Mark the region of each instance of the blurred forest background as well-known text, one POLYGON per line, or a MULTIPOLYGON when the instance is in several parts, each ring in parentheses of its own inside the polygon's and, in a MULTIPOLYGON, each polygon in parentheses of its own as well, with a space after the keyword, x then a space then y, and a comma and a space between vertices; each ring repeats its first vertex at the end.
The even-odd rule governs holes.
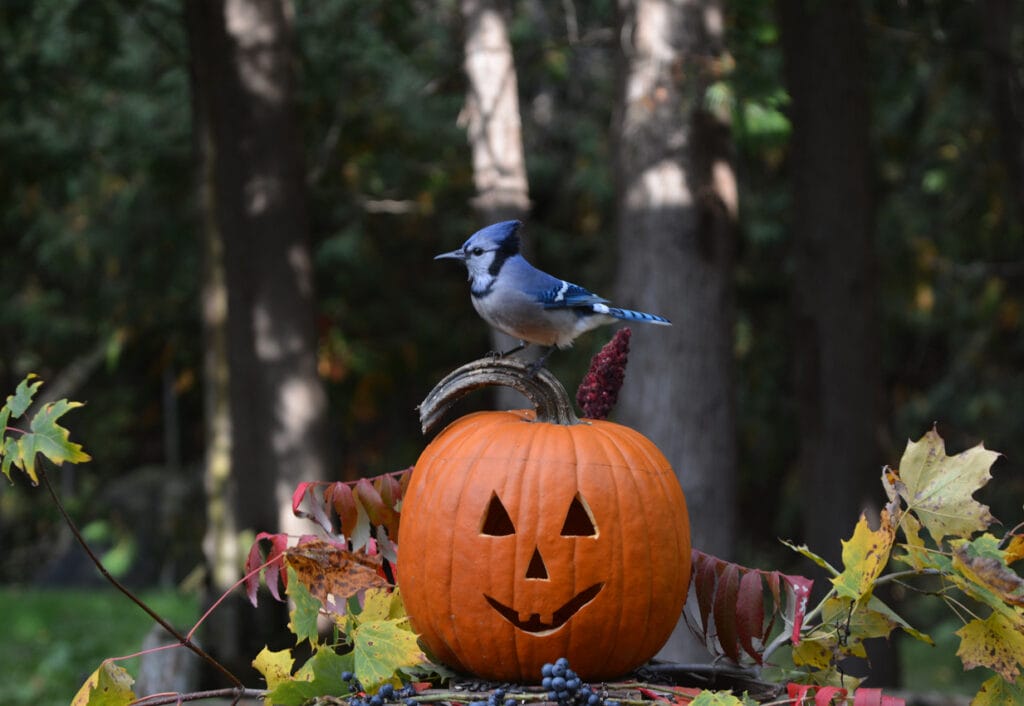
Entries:
MULTIPOLYGON (((1008 526, 1021 519, 1024 438, 1024 7, 1012 0, 645 1, 425 0, 7 0, 0 5, 0 219, 0 391, 8 395, 28 371, 46 379, 43 394, 88 402, 66 422, 94 461, 58 472, 63 496, 117 571, 135 586, 202 584, 211 596, 235 580, 254 531, 305 530, 288 519, 295 482, 372 475, 410 466, 424 445, 414 407, 445 372, 493 348, 488 331, 472 310, 462 269, 433 260, 491 221, 518 216, 534 264, 627 305, 671 317, 672 330, 634 328, 634 352, 616 420, 637 428, 663 447, 689 495, 696 547, 752 565, 811 573, 775 541, 785 536, 834 557, 862 508, 880 500, 879 471, 935 421, 953 453, 982 441, 1005 455, 982 498, 1008 526)), ((96 582, 42 493, 12 487, 0 493, 0 582, 15 585, 84 585, 96 582)), ((549 364, 571 391, 611 331, 591 333, 549 364)), ((236 636, 253 621, 228 608, 218 634, 236 636)))

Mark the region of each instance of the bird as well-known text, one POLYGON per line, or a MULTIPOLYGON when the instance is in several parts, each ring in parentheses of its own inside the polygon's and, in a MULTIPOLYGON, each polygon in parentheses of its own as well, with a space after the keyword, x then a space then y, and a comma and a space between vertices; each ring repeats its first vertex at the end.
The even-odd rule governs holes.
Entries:
POLYGON ((520 340, 520 345, 495 355, 503 357, 524 349, 529 343, 543 347, 540 358, 532 365, 533 372, 542 367, 553 350, 569 348, 578 336, 594 328, 621 320, 671 326, 670 320, 660 316, 612 306, 610 301, 576 284, 557 278, 534 267, 521 254, 519 233, 522 223, 516 219, 488 225, 474 233, 459 249, 435 256, 435 260, 448 259, 461 260, 467 269, 472 303, 477 312, 491 327, 520 340))

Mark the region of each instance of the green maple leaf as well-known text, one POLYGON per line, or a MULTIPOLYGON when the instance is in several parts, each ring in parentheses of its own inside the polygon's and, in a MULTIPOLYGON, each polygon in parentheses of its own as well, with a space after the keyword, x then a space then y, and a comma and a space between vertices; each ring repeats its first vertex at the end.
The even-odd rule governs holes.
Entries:
POLYGON ((319 696, 337 696, 348 693, 348 684, 342 681, 341 674, 347 671, 353 671, 353 658, 351 652, 340 656, 328 647, 319 646, 313 655, 296 673, 292 678, 279 681, 265 700, 267 706, 300 706, 319 696))
POLYGON ((691 706, 743 706, 754 701, 748 701, 746 695, 742 699, 728 692, 714 692, 705 690, 700 692, 690 703, 691 706))
POLYGON ((9 481, 11 480, 10 469, 11 465, 19 459, 19 453, 18 440, 13 437, 4 437, 0 446, 0 471, 6 476, 9 481))
POLYGON ((954 456, 946 456, 943 438, 933 428, 916 442, 908 442, 900 464, 895 489, 938 544, 947 536, 967 537, 976 532, 985 530, 994 520, 988 507, 974 500, 972 495, 992 478, 989 469, 1000 454, 984 448, 982 444, 954 456))
POLYGON ((17 418, 21 417, 30 406, 39 387, 43 384, 40 379, 30 384, 30 380, 37 378, 36 374, 29 374, 17 387, 15 393, 7 397, 4 412, 0 412, 0 431, 4 428, 10 417, 17 418))
MULTIPOLYGON (((38 476, 36 472, 36 454, 41 453, 56 465, 66 462, 79 463, 91 460, 79 444, 71 442, 69 430, 57 424, 57 420, 71 410, 82 406, 82 403, 62 399, 55 402, 47 404, 34 416, 30 424, 31 432, 19 437, 17 444, 17 455, 13 462, 28 475, 34 485, 38 485, 38 476)), ((8 471, 10 465, 4 463, 8 471)))
POLYGON ((350 636, 353 642, 354 672, 368 693, 372 693, 384 683, 395 680, 395 672, 401 669, 415 666, 425 661, 425 657, 419 647, 416 634, 411 630, 407 619, 391 619, 363 622, 358 625, 350 636))
POLYGON ((287 592, 289 598, 293 600, 294 607, 289 614, 290 619, 288 627, 296 637, 297 643, 308 640, 311 645, 316 645, 319 636, 317 622, 321 605, 319 600, 313 596, 303 582, 298 579, 295 569, 288 565, 287 570, 288 575, 287 592))

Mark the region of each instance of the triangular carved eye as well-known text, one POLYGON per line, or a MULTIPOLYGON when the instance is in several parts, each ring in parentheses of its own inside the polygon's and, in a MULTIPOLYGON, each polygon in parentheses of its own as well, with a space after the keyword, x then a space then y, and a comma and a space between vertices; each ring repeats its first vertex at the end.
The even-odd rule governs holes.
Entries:
POLYGON ((565 536, 597 536, 598 532, 590 509, 578 493, 573 499, 570 505, 560 535, 565 536))
POLYGON ((485 535, 496 536, 505 536, 513 534, 515 530, 513 523, 506 509, 496 494, 492 492, 492 496, 485 513, 482 524, 481 533, 485 535))

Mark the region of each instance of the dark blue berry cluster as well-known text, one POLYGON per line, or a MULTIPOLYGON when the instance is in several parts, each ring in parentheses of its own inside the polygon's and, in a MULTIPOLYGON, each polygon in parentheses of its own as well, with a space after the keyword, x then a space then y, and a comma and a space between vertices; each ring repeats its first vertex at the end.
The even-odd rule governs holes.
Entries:
POLYGON ((388 703, 396 703, 403 702, 405 706, 419 706, 413 698, 416 694, 414 687, 410 684, 406 684, 400 689, 395 689, 393 685, 389 683, 383 684, 375 695, 366 697, 362 685, 352 672, 346 671, 341 674, 342 680, 349 684, 349 692, 354 695, 348 699, 349 706, 383 706, 388 703))
POLYGON ((562 706, 619 706, 618 702, 604 699, 604 694, 596 691, 588 684, 583 683, 577 674, 569 667, 569 661, 565 658, 560 658, 553 664, 544 664, 542 668, 542 687, 547 690, 548 700, 555 702, 562 706))

